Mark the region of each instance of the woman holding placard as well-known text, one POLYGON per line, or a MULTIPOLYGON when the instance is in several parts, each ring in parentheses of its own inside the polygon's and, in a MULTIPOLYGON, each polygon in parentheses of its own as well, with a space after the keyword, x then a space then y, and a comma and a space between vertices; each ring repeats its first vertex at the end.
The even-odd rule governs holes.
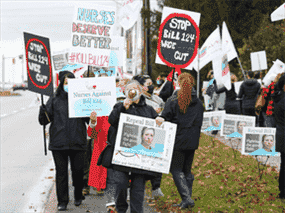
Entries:
MULTIPOLYGON (((89 121, 89 118, 69 118, 68 111, 68 78, 75 78, 72 72, 65 71, 59 72, 60 83, 56 91, 56 95, 48 100, 47 104, 40 107, 39 122, 42 125, 46 125, 51 122, 49 131, 50 135, 49 151, 51 150, 55 164, 56 176, 56 190, 58 202, 58 210, 62 211, 66 210, 69 200, 68 177, 68 159, 70 159, 74 189, 75 205, 79 206, 84 198, 82 194, 83 184, 83 169, 85 161, 85 154, 87 147, 87 134, 86 125, 89 121)), ((95 126, 96 120, 96 116, 93 111, 90 116, 91 121, 89 124, 91 128, 95 126)))
POLYGON ((174 181, 182 200, 181 204, 175 205, 183 209, 195 205, 193 200, 191 199, 194 176, 191 172, 192 163, 194 158, 195 150, 198 149, 202 123, 203 121, 203 104, 197 97, 196 93, 193 93, 194 79, 189 73, 182 73, 178 78, 178 82, 180 89, 177 93, 171 96, 167 101, 164 109, 160 117, 156 118, 157 125, 161 125, 165 120, 177 124, 177 128, 174 148, 170 171, 172 173, 174 181))
MULTIPOLYGON (((123 213, 127 212, 128 207, 127 198, 127 190, 129 183, 129 179, 131 180, 130 191, 130 212, 143 213, 143 206, 145 185, 145 181, 156 177, 160 175, 160 173, 153 172, 145 170, 129 167, 113 164, 112 167, 114 171, 113 176, 116 183, 115 201, 116 205, 116 209, 118 213, 123 213)), ((142 89, 140 83, 135 80, 131 80, 125 87, 125 93, 127 98, 122 102, 117 103, 114 107, 112 111, 109 116, 109 122, 111 126, 108 131, 108 142, 113 146, 115 146, 117 133, 119 122, 120 114, 123 113, 140 116, 142 117, 153 118, 153 119, 157 117, 156 111, 150 106, 146 104, 145 98, 142 94, 142 89)))

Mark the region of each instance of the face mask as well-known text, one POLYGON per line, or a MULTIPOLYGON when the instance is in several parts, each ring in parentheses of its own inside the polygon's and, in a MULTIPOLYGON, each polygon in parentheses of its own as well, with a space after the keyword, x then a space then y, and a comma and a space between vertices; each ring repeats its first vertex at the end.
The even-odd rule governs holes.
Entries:
POLYGON ((132 89, 134 90, 128 90, 127 92, 127 96, 130 100, 135 101, 139 99, 140 97, 139 91, 132 89))
POLYGON ((146 91, 150 94, 153 94, 154 88, 154 87, 155 86, 151 85, 149 86, 148 87, 148 91, 146 91))
POLYGON ((156 83, 159 84, 162 82, 159 80, 157 80, 156 83))
POLYGON ((63 88, 65 92, 68 92, 68 85, 64 85, 63 88))

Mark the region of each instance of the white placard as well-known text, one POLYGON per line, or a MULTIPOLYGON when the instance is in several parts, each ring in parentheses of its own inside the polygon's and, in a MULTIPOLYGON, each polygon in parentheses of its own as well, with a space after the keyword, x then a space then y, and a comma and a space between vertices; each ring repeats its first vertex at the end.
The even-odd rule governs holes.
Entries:
POLYGON ((272 82, 270 81, 273 81, 277 75, 278 74, 284 72, 285 72, 285 65, 282 61, 281 62, 278 58, 274 63, 272 67, 270 68, 268 72, 265 76, 262 81, 263 81, 264 85, 267 86, 272 82))
POLYGON ((271 14, 271 20, 272 22, 281 20, 285 19, 285 3, 284 3, 279 7, 272 13, 271 14))
POLYGON ((164 122, 159 128, 156 124, 155 120, 153 119, 122 113, 121 112, 120 117, 119 124, 113 158, 112 160, 112 164, 122 165, 123 166, 130 167, 167 174, 169 173, 171 161, 172 157, 177 125, 169 122, 164 122), (145 140, 149 138, 151 140, 145 140), (141 145, 145 143, 145 146, 141 145), (149 147, 150 149, 145 148, 149 147))
POLYGON ((276 128, 272 128, 252 127, 244 127, 243 133, 242 146, 242 154, 245 155, 271 155, 273 156, 277 154, 275 151, 276 137, 275 132, 276 134, 276 128))
MULTIPOLYGON (((195 22, 197 25, 198 26, 199 26, 200 18, 201 14, 196 12, 183 10, 175 8, 168 7, 164 6, 163 8, 161 22, 162 24, 163 22, 167 16, 173 13, 177 13, 189 15, 195 22)), ((156 56, 155 63, 163 65, 166 65, 160 58, 158 55, 157 51, 156 53, 156 56)), ((193 62, 188 66, 182 69, 192 70, 192 64, 194 61, 193 59, 193 62)))
POLYGON ((242 138, 243 134, 243 127, 255 127, 255 125, 256 117, 254 116, 235 115, 233 115, 235 114, 226 114, 223 116, 223 120, 221 128, 221 136, 234 137, 242 138))
POLYGON ((115 41, 112 41, 115 34, 116 11, 116 7, 100 5, 95 2, 80 2, 75 4, 74 16, 72 24, 70 56, 69 57, 69 63, 73 63, 85 65, 95 66, 106 67, 110 66, 109 63, 111 51, 111 47, 114 46, 115 41))
POLYGON ((225 110, 220 110, 222 111, 205 112, 204 111, 203 117, 203 121, 201 131, 203 132, 217 130, 221 130, 222 123, 223 119, 223 117, 225 114, 225 110))
POLYGON ((97 116, 108 116, 112 110, 116 102, 116 91, 115 76, 110 77, 98 77, 88 78, 72 79, 68 79, 68 94, 69 116, 70 118, 79 117, 89 117, 93 109, 97 114, 97 116))
POLYGON ((264 51, 260 51, 258 52, 254 52, 250 54, 251 60, 251 67, 252 69, 250 70, 255 71, 265 70, 269 67, 267 67, 267 63, 266 52, 264 51))

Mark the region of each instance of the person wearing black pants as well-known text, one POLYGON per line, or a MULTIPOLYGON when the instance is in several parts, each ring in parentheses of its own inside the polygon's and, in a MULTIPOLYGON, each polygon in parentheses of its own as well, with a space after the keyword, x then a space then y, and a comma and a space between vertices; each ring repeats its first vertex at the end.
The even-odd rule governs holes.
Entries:
POLYGON ((83 170, 85 154, 85 151, 69 150, 53 150, 52 153, 55 164, 56 174, 56 189, 57 193, 58 203, 66 204, 67 205, 69 201, 68 180, 68 162, 70 159, 71 167, 73 184, 74 188, 74 192, 75 200, 79 200, 82 199, 83 177, 83 170))
POLYGON ((157 125, 160 126, 164 121, 168 121, 177 124, 177 128, 173 153, 170 171, 173 177, 176 187, 183 201, 179 204, 175 204, 175 206, 184 209, 190 206, 193 207, 195 204, 191 197, 192 195, 192 189, 194 178, 194 176, 191 171, 195 150, 198 149, 204 110, 202 102, 198 98, 196 94, 192 89, 194 86, 194 78, 189 73, 182 73, 178 78, 178 82, 181 89, 170 97, 167 101, 164 109, 160 116, 156 118, 157 125))
POLYGON ((40 125, 46 125, 51 122, 49 130, 50 136, 49 148, 52 152, 55 164, 56 180, 56 190, 58 202, 58 211, 65 211, 69 202, 68 177, 68 162, 70 159, 74 191, 75 205, 79 206, 84 198, 82 194, 83 184, 83 169, 85 161, 85 152, 87 148, 87 135, 86 124, 91 121, 90 125, 96 123, 96 113, 92 112, 89 118, 69 118, 68 111, 68 78, 75 78, 74 74, 65 70, 59 73, 60 84, 57 89, 55 96, 50 98, 44 106, 44 104, 40 107, 39 118, 38 117, 40 125))

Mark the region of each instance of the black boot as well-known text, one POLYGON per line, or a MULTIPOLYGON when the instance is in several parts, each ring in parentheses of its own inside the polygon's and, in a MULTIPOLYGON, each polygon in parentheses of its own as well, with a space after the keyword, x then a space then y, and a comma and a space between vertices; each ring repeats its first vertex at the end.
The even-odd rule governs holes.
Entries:
POLYGON ((74 201, 75 206, 77 206, 81 205, 82 201, 83 199, 84 201, 85 197, 84 195, 83 197, 82 190, 83 187, 74 187, 74 193, 75 203, 74 201))
POLYGON ((193 174, 191 172, 186 178, 188 184, 190 197, 192 198, 192 192, 193 182, 195 179, 193 174))
POLYGON ((193 200, 191 199, 189 187, 187 181, 183 172, 182 172, 178 174, 173 174, 173 177, 175 184, 182 199, 182 200, 181 204, 175 205, 177 206, 179 205, 181 209, 188 208, 189 206, 193 207, 195 205, 193 200))

